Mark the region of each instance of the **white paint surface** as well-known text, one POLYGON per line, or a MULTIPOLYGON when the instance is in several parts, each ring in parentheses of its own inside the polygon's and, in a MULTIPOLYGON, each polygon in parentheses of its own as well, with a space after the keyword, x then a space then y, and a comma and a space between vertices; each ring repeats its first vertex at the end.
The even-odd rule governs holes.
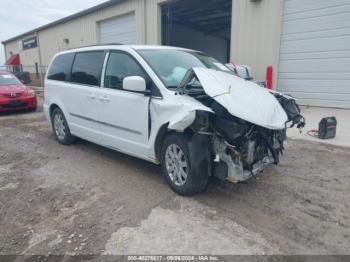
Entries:
MULTIPOLYGON (((211 112, 213 111, 197 100, 187 95, 180 95, 173 91, 168 90, 160 81, 152 69, 134 49, 152 48, 174 50, 183 50, 178 48, 153 46, 143 47, 144 46, 110 45, 109 49, 124 51, 128 53, 136 59, 158 87, 162 95, 162 99, 153 99, 149 102, 149 97, 142 94, 129 92, 124 90, 117 90, 93 87, 70 83, 62 82, 46 79, 45 84, 45 102, 43 106, 46 118, 50 121, 49 109, 52 104, 58 105, 66 117, 71 133, 76 136, 103 146, 156 163, 158 163, 155 152, 155 143, 159 129, 168 124, 169 129, 182 132, 194 122, 196 111, 204 111, 211 112), (148 110, 150 106, 151 130, 148 129, 148 110)), ((227 109, 230 114, 254 124, 273 130, 279 130, 284 129, 287 118, 286 114, 274 96, 270 94, 268 90, 261 87, 252 82, 246 81, 230 73, 204 68, 194 68, 195 72, 206 93, 227 109)), ((106 50, 105 46, 96 46, 67 51, 64 53, 87 51, 106 50)))
POLYGON ((232 115, 260 126, 275 130, 284 129, 287 116, 285 112, 274 96, 270 94, 268 90, 259 86, 252 82, 244 80, 232 74, 227 73, 210 69, 200 68, 195 68, 194 70, 206 93, 212 97, 229 111, 232 115))

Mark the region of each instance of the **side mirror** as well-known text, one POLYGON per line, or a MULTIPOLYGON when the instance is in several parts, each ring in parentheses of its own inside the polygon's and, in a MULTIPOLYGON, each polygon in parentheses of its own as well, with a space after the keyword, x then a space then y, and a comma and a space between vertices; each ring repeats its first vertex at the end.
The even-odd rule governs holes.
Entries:
POLYGON ((145 79, 139 76, 131 76, 129 77, 125 77, 123 80, 123 89, 128 91, 132 91, 142 93, 146 93, 146 83, 145 79))

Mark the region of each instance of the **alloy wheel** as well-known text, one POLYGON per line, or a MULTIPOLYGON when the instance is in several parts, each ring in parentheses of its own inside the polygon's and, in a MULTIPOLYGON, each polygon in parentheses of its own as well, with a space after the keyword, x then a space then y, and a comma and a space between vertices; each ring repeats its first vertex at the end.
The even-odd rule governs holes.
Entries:
POLYGON ((56 114, 54 117, 54 126, 55 132, 59 140, 63 140, 65 138, 66 134, 66 128, 64 123, 64 119, 62 115, 60 114, 56 114))
POLYGON ((178 145, 174 144, 171 144, 167 147, 165 157, 165 161, 167 172, 170 178, 175 185, 179 186, 183 186, 186 182, 188 174, 187 175, 188 170, 188 166, 187 161, 185 155, 182 150, 178 145))

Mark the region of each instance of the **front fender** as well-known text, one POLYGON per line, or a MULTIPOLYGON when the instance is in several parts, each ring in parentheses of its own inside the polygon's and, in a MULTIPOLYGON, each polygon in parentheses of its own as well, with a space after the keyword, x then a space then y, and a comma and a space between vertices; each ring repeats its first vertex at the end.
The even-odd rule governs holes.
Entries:
MULTIPOLYGON (((151 118, 151 129, 150 144, 155 145, 158 136, 163 126, 167 126, 167 131, 169 132, 174 131, 178 132, 182 132, 191 125, 194 121, 196 117, 196 111, 204 111, 214 113, 211 109, 205 106, 198 101, 193 98, 183 95, 174 95, 171 99, 167 99, 161 100, 153 99, 150 106, 151 118)), ((153 146, 150 155, 156 159, 156 146, 153 146)))

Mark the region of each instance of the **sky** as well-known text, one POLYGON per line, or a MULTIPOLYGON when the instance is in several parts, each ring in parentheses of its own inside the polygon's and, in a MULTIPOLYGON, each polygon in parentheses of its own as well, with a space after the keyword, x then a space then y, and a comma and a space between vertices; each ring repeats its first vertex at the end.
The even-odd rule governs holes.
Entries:
MULTIPOLYGON (((33 1, 23 0, 0 0, 0 42, 36 28, 59 19, 107 1, 108 0, 37 0, 33 1)), ((4 45, 0 44, 0 66, 5 63, 5 56, 3 46, 4 45)))

